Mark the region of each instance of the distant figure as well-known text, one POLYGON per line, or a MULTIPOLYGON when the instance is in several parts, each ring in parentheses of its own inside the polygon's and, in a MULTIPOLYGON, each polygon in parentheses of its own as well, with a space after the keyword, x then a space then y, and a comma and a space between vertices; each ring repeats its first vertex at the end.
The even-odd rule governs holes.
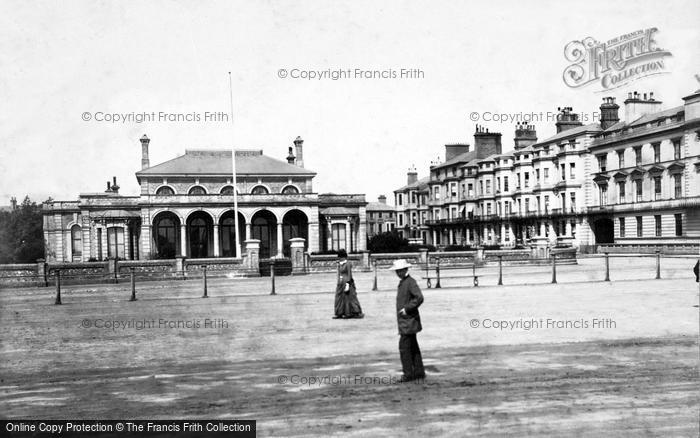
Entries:
POLYGON ((696 282, 700 282, 700 276, 699 272, 700 268, 700 260, 698 260, 695 265, 693 270, 696 277, 696 282))
POLYGON ((335 314, 334 319, 349 318, 363 318, 364 316, 358 299, 355 285, 352 273, 352 268, 351 264, 347 259, 347 252, 341 248, 338 252, 339 263, 338 261, 338 279, 335 298, 335 314))
POLYGON ((397 292, 396 304, 399 334, 400 334, 399 349, 403 372, 400 382, 406 382, 426 378, 420 350, 417 340, 417 335, 422 329, 418 308, 424 300, 421 290, 416 282, 408 273, 409 265, 406 260, 395 260, 389 269, 395 271, 400 280, 397 292))

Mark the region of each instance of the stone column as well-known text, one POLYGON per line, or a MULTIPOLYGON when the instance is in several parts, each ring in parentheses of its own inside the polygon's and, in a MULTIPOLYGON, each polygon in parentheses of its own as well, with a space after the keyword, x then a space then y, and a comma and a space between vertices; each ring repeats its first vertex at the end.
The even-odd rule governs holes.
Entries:
POLYGON ((140 247, 139 258, 145 260, 150 259, 151 255, 152 226, 147 222, 147 218, 144 214, 142 217, 142 221, 140 237, 140 247))
POLYGON ((506 234, 506 227, 505 223, 502 223, 501 226, 500 241, 501 245, 505 245, 506 243, 506 238, 505 240, 506 234))
POLYGON ((131 241, 131 237, 130 228, 126 225, 122 226, 124 238, 124 259, 129 260, 130 258, 130 252, 132 242, 131 241))
POLYGON ((219 225, 214 223, 213 227, 214 253, 214 257, 219 257, 220 255, 219 240, 219 225))
POLYGON ((181 253, 179 254, 183 257, 187 257, 187 239, 186 224, 182 223, 184 224, 181 224, 180 241, 180 247, 181 253))
POLYGON ((246 263, 245 267, 250 275, 259 275, 259 260, 260 240, 256 239, 248 239, 245 241, 246 253, 246 263))
POLYGON ((351 237, 350 225, 350 221, 349 219, 344 221, 345 229, 345 249, 348 254, 351 252, 351 243, 350 245, 351 237))
POLYGON ((451 245, 454 243, 454 231, 451 227, 448 232, 449 237, 449 241, 448 244, 451 245))
POLYGON ((572 235, 572 229, 571 222, 568 220, 566 220, 565 225, 565 234, 567 237, 571 237, 572 235))
POLYGON ((252 223, 248 223, 245 225, 246 229, 245 227, 246 234, 244 242, 252 239, 252 223))
POLYGON ((436 245, 437 243, 437 231, 434 229, 433 228, 432 235, 432 245, 436 245))
POLYGON ((546 226, 545 221, 541 221, 540 225, 539 236, 540 237, 545 237, 546 233, 546 226))
POLYGON ((332 222, 329 220, 327 220, 327 236, 326 241, 327 239, 327 244, 326 248, 327 250, 331 250, 333 249, 332 238, 332 222))
POLYGON ((304 255, 305 239, 298 237, 290 239, 291 253, 292 270, 292 274, 302 274, 306 272, 305 267, 305 259, 304 255))
POLYGON ((277 240, 277 250, 276 257, 283 257, 283 225, 280 221, 277 224, 276 236, 277 240))
POLYGON ((515 241, 515 235, 513 229, 513 227, 511 223, 509 223, 508 226, 508 230, 510 241, 513 246, 515 246, 516 242, 515 241))

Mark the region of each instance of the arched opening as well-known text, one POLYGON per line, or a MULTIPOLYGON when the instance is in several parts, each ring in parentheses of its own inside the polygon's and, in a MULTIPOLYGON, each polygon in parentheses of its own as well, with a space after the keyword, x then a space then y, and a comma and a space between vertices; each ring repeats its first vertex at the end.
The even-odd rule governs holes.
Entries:
POLYGON ((301 210, 291 210, 284 215, 283 222, 283 253, 285 257, 291 257, 291 246, 290 239, 299 237, 305 239, 305 252, 308 248, 308 218, 301 210))
POLYGON ((226 185, 228 186, 224 186, 220 191, 220 194, 223 195, 233 195, 234 193, 234 191, 233 186, 230 185, 226 185))
POLYGON ((189 247, 189 258, 202 258, 213 257, 213 221, 210 215, 203 211, 197 211, 189 216, 187 220, 187 232, 189 247))
POLYGON ((612 219, 608 218, 604 218, 594 221, 594 233, 596 241, 596 244, 601 244, 614 243, 614 225, 612 219))
POLYGON ((282 191, 282 194, 299 194, 299 191, 296 186, 291 185, 287 185, 289 186, 285 186, 282 191))
MULTIPOLYGON (((233 210, 230 210, 223 214, 219 222, 220 236, 220 254, 224 257, 235 257, 236 234, 235 227, 235 214, 233 210)), ((239 211, 238 216, 238 228, 239 242, 241 246, 241 252, 245 247, 245 220, 242 214, 239 211)))
POLYGON ((276 253, 277 242, 276 233, 276 227, 277 223, 276 218, 270 211, 262 210, 255 214, 252 219, 252 238, 260 240, 260 258, 268 258, 276 253))
POLYGON ((80 226, 76 224, 71 227, 71 252, 73 261, 81 261, 82 257, 82 230, 80 226))
POLYGON ((190 188, 188 194, 191 195, 204 195, 206 194, 206 190, 203 187, 199 186, 192 186, 194 187, 190 188))
POLYGON ((161 259, 171 259, 179 255, 180 243, 180 220, 173 212, 162 212, 157 215, 153 221, 154 258, 161 259))
POLYGON ((164 186, 157 189, 156 194, 158 196, 167 196, 174 195, 174 191, 171 187, 167 186, 164 186))
POLYGON ((253 188, 251 192, 252 195, 264 195, 269 194, 269 193, 268 189, 265 186, 259 185, 253 188))

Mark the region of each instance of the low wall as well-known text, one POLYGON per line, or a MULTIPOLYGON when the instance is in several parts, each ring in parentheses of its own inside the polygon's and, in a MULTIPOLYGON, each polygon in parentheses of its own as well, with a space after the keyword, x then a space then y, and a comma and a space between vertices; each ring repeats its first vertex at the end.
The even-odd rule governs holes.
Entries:
POLYGON ((597 249, 597 253, 601 254, 607 252, 613 254, 654 254, 657 250, 664 254, 689 255, 698 255, 700 251, 700 245, 696 245, 690 244, 686 245, 680 244, 608 244, 604 245, 598 245, 597 249))

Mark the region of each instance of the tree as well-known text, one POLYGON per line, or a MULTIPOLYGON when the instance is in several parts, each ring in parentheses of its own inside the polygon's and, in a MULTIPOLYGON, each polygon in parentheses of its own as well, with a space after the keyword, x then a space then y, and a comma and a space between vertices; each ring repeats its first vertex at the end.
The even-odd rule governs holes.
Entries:
POLYGON ((389 253, 406 252, 410 250, 409 244, 408 240, 400 236, 396 230, 377 234, 370 238, 367 246, 369 251, 373 253, 389 253))
POLYGON ((44 257, 43 218, 40 206, 30 200, 29 196, 26 196, 21 205, 9 211, 0 212, 0 264, 17 263, 34 263, 38 259, 44 257))

